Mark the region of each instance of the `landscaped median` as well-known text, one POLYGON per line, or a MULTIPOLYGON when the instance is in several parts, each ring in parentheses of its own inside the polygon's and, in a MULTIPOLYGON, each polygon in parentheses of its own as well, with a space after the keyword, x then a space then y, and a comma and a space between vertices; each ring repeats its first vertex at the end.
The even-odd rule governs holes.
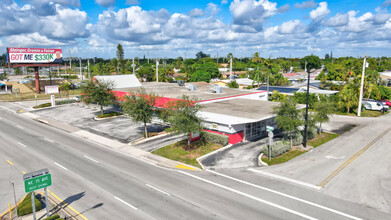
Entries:
POLYGON ((307 142, 307 148, 305 148, 301 146, 294 146, 290 149, 290 143, 286 142, 279 142, 281 146, 276 146, 276 147, 273 151, 274 144, 272 147, 272 157, 270 161, 267 155, 267 146, 265 146, 264 150, 264 154, 262 157, 262 161, 268 164, 269 165, 275 165, 279 164, 284 163, 310 150, 319 146, 340 136, 341 135, 337 134, 324 132, 323 133, 316 135, 316 137, 312 139, 307 142), (284 151, 284 147, 286 147, 287 151, 284 151), (285 152, 281 153, 283 151, 285 152), (276 151, 281 151, 279 152, 276 151))
POLYGON ((206 132, 202 132, 200 139, 192 143, 191 146, 186 146, 187 144, 186 140, 181 141, 158 149, 152 152, 152 153, 166 158, 184 163, 190 165, 201 168, 202 169, 201 165, 198 163, 197 158, 219 149, 223 147, 228 144, 228 137, 223 135, 206 132))

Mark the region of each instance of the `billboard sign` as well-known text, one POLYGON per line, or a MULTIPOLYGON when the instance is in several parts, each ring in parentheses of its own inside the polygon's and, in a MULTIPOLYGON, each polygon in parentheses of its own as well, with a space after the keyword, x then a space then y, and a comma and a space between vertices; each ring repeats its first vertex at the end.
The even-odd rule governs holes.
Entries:
POLYGON ((62 55, 62 50, 60 49, 38 48, 7 48, 7 57, 8 63, 15 64, 58 64, 63 62, 62 55))

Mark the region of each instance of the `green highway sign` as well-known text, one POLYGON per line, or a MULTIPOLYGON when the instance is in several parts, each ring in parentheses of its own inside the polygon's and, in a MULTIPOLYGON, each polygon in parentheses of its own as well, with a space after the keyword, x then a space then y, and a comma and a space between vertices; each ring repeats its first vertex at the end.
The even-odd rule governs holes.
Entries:
POLYGON ((25 192, 28 193, 34 191, 38 189, 44 188, 52 185, 52 183, 51 174, 46 174, 40 176, 25 180, 24 179, 25 192))
POLYGON ((274 129, 274 127, 270 126, 266 126, 266 130, 269 131, 273 131, 274 129))

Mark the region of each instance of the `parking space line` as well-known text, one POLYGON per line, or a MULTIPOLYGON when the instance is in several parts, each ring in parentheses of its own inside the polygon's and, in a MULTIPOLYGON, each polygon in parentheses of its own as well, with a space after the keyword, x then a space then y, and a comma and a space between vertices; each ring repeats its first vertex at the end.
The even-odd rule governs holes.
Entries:
POLYGON ((166 195, 171 196, 170 194, 153 186, 148 184, 145 185, 153 189, 162 193, 166 195))
POLYGON ((137 210, 139 209, 134 206, 130 204, 119 198, 115 196, 114 198, 118 200, 128 206, 136 210, 137 210))
POLYGON ((19 125, 17 125, 18 128, 23 129, 25 128, 19 125))
POLYGON ((7 160, 7 161, 10 165, 14 165, 11 161, 7 160))
POLYGON ((83 157, 88 159, 96 163, 98 163, 100 162, 96 160, 89 157, 85 155, 83 157))
POLYGON ((27 146, 19 142, 17 142, 18 144, 26 148, 27 146))
POLYGON ((64 169, 64 170, 68 170, 68 169, 61 165, 56 162, 54 162, 54 164, 64 169))
POLYGON ((47 138, 44 138, 45 140, 49 142, 53 143, 55 142, 47 138))

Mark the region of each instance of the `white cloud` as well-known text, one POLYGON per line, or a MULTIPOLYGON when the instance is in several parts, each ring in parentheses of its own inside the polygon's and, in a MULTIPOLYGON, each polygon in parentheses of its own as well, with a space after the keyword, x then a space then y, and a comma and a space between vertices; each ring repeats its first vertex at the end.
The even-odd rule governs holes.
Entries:
POLYGON ((262 29, 262 23, 268 18, 276 14, 277 12, 277 3, 270 2, 267 0, 234 0, 229 7, 231 12, 233 16, 233 24, 247 26, 251 27, 254 32, 262 29))
POLYGON ((51 46, 61 46, 66 44, 59 41, 52 40, 36 32, 34 33, 22 35, 12 35, 5 38, 5 41, 7 45, 13 45, 23 47, 35 47, 46 46, 44 47, 51 46))
POLYGON ((116 1, 117 0, 95 0, 95 3, 103 7, 108 7, 114 5, 115 5, 116 1))
POLYGON ((327 16, 330 12, 330 10, 326 7, 328 6, 327 2, 320 2, 319 5, 319 7, 314 10, 313 9, 310 13, 310 17, 314 20, 321 19, 327 16))
POLYGON ((300 21, 301 20, 292 20, 285 22, 278 28, 279 32, 279 33, 283 34, 287 34, 300 33, 304 31, 304 25, 303 27, 300 21))
POLYGON ((286 12, 290 10, 290 5, 288 4, 286 4, 278 8, 278 12, 281 13, 282 13, 286 12))
POLYGON ((205 14, 204 10, 197 8, 195 8, 191 10, 188 14, 189 16, 196 17, 204 16, 205 14))
POLYGON ((311 8, 315 8, 317 5, 317 4, 314 0, 307 0, 309 1, 305 1, 301 3, 297 3, 293 6, 296 8, 305 9, 311 8))
POLYGON ((221 3, 222 4, 227 4, 228 2, 228 0, 222 0, 221 3))

